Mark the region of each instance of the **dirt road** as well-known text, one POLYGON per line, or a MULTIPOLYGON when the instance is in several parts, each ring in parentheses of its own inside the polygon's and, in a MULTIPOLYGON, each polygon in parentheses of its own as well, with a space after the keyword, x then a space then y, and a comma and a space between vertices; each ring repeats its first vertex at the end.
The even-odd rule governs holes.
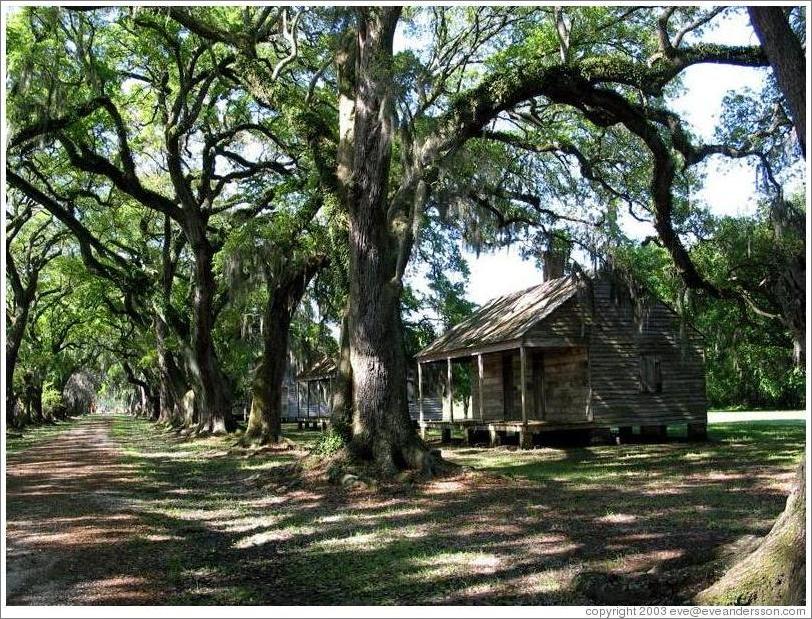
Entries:
POLYGON ((99 415, 83 420, 51 441, 10 456, 7 461, 7 604, 149 604, 162 594, 145 580, 119 574, 122 545, 148 533, 146 527, 130 509, 128 498, 134 480, 120 457, 120 453, 110 434, 112 420, 99 415))

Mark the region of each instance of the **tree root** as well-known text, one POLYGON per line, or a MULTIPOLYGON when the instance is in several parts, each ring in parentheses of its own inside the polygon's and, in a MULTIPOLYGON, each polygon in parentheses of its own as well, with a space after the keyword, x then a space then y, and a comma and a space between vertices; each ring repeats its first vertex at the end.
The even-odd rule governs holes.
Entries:
POLYGON ((280 435, 275 435, 272 433, 259 430, 252 431, 249 429, 242 435, 238 441, 238 445, 242 447, 255 447, 275 444, 286 441, 290 444, 289 440, 284 438, 280 435))
POLYGON ((778 519, 769 533, 752 553, 747 554, 730 568, 717 582, 697 595, 696 602, 703 605, 805 605, 806 553, 805 471, 803 461, 797 471, 795 481, 784 511, 778 519))

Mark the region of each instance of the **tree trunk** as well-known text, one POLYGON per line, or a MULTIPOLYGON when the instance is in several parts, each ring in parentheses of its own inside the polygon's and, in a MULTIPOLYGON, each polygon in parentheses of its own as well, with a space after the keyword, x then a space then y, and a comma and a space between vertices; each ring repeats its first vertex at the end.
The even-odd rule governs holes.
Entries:
POLYGON ((172 227, 171 218, 166 214, 164 221, 162 256, 161 295, 161 305, 162 315, 156 313, 154 325, 155 329, 159 376, 159 408, 158 421, 174 427, 180 426, 183 422, 180 403, 186 391, 185 382, 182 378, 174 356, 167 346, 167 339, 170 331, 165 318, 171 307, 171 295, 174 276, 174 266, 171 253, 172 241, 172 227))
POLYGON ((350 354, 349 308, 346 308, 343 316, 340 334, 340 348, 336 376, 333 382, 331 396, 331 426, 346 442, 350 442, 352 435, 352 368, 350 354))
POLYGON ((195 403, 199 419, 198 431, 204 433, 221 434, 233 431, 236 426, 231 415, 231 405, 228 387, 225 378, 220 369, 213 343, 215 282, 213 274, 213 250, 206 236, 206 222, 190 216, 186 231, 195 258, 192 343, 193 359, 190 365, 197 384, 195 403))
POLYGON ((159 409, 158 422, 165 423, 171 425, 175 425, 174 411, 175 411, 175 399, 171 383, 172 379, 169 368, 170 359, 168 358, 170 354, 166 347, 166 339, 167 331, 166 326, 161 317, 156 316, 154 320, 154 325, 156 340, 157 361, 159 377, 159 409))
POLYGON ((798 467, 792 489, 784 511, 757 549, 739 561, 718 581, 697 596, 697 603, 705 605, 714 604, 743 605, 805 605, 806 562, 805 465, 803 461, 798 467))
POLYGON ((7 407, 6 410, 6 428, 17 427, 21 416, 20 412, 18 411, 19 401, 15 393, 11 392, 11 386, 7 387, 6 402, 7 407))
POLYGON ((14 411, 13 405, 15 397, 14 390, 14 375, 20 347, 24 336, 30 306, 30 302, 27 303, 22 300, 17 300, 18 305, 10 325, 7 331, 6 356, 5 361, 6 393, 7 411, 14 411))
POLYGON ((156 320, 156 345, 158 360, 159 383, 158 388, 158 406, 159 410, 158 421, 176 427, 184 424, 181 402, 186 391, 186 382, 172 352, 166 348, 167 326, 159 316, 156 320))
POLYGON ((266 280, 269 296, 264 315, 263 344, 263 354, 254 379, 252 390, 252 402, 248 425, 243 441, 257 443, 278 442, 281 437, 281 406, 282 390, 287 362, 290 323, 308 285, 318 270, 326 264, 326 256, 318 255, 312 257, 302 266, 286 276, 281 282, 274 286, 270 274, 266 274, 266 280))
POLYGON ((42 397, 43 390, 42 379, 39 373, 35 371, 27 371, 24 376, 23 409, 25 411, 23 420, 21 425, 35 424, 39 425, 47 421, 44 415, 42 397))
MULTIPOLYGON (((339 137, 336 161, 336 177, 339 196, 349 211, 354 160, 355 93, 356 39, 351 31, 346 31, 336 52, 336 72, 339 106, 339 137)), ((340 335, 340 347, 336 376, 332 386, 331 401, 331 426, 347 444, 352 440, 352 373, 349 318, 351 309, 349 299, 343 313, 340 335)))
POLYGON ((267 310, 263 335, 263 354, 252 385, 252 400, 248 423, 243 442, 259 444, 279 441, 281 437, 281 398, 287 359, 289 320, 281 316, 269 316, 267 310))
POLYGON ((33 423, 40 424, 45 423, 46 420, 43 413, 42 392, 42 383, 37 376, 35 377, 31 385, 30 393, 29 393, 31 409, 31 419, 33 423))
POLYGON ((757 36, 775 74, 777 82, 787 101, 801 149, 805 158, 806 148, 806 106, 805 87, 806 65, 804 52, 800 42, 791 29, 783 8, 779 6, 752 6, 748 8, 752 25, 757 36))
POLYGON ((350 246, 349 301, 350 358, 352 367, 353 416, 351 450, 360 457, 372 459, 385 475, 403 468, 426 468, 431 465, 427 450, 414 429, 408 413, 406 382, 406 364, 400 312, 401 283, 398 274, 398 244, 390 229, 387 199, 393 127, 391 62, 393 36, 400 9, 396 7, 370 8, 361 11, 357 42, 353 172, 348 201, 350 246))

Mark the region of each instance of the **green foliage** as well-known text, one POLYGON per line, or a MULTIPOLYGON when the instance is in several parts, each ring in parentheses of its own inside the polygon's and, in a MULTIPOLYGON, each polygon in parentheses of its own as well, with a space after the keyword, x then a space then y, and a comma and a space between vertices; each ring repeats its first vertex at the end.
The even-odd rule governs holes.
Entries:
POLYGON ((48 382, 43 386, 42 401, 44 413, 48 416, 52 416, 54 411, 64 405, 62 397, 61 389, 57 389, 52 383, 48 382))
POLYGON ((345 445, 344 441, 340 434, 331 428, 324 432, 312 448, 311 453, 321 456, 329 456, 334 454, 341 450, 345 445))
POLYGON ((422 290, 415 286, 405 286, 401 302, 403 310, 407 356, 412 356, 446 330, 470 315, 475 308, 475 304, 466 299, 466 288, 470 273, 468 265, 461 252, 461 233, 459 229, 445 221, 443 213, 431 210, 425 217, 421 238, 416 250, 410 273, 416 282, 426 285, 422 290))
MULTIPOLYGON (((685 291, 666 251, 653 243, 642 246, 622 246, 613 253, 618 263, 628 268, 645 287, 677 311, 681 317, 704 335, 706 359, 706 388, 710 406, 717 408, 741 407, 778 408, 803 408, 805 404, 805 378, 803 370, 794 363, 792 336, 779 320, 759 316, 732 299, 715 299, 685 291)), ((725 217, 713 220, 713 234, 708 241, 694 247, 691 255, 708 278, 722 286, 727 286, 737 278, 763 281, 780 268, 787 256, 797 252, 799 239, 786 236, 776 240, 773 227, 766 214, 748 218, 725 217)))

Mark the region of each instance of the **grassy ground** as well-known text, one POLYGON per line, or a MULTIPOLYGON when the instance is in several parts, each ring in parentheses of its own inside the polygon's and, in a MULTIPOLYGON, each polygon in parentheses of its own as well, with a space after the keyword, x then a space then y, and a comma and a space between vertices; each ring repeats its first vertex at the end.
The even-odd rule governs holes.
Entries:
MULTIPOLYGON (((579 590, 578 573, 643 573, 654 566, 708 559, 711 551, 744 536, 764 534, 781 509, 792 468, 802 452, 803 426, 796 422, 725 424, 712 426, 709 442, 537 449, 530 452, 457 446, 443 449, 443 455, 454 462, 514 478, 510 484, 493 477, 482 483, 464 477, 401 491, 344 492, 331 487, 245 490, 255 481, 259 484, 270 469, 294 459, 293 453, 282 453, 253 457, 216 457, 225 447, 221 439, 177 444, 167 435, 157 442, 139 422, 121 418, 113 428, 152 491, 144 496, 144 509, 157 524, 184 531, 192 521, 201 539, 214 548, 203 553, 178 545, 178 570, 171 571, 179 601, 232 603, 277 600, 301 603, 422 603, 521 602, 544 603, 586 601, 591 592, 579 590), (209 583, 205 588, 189 586, 203 576, 209 583), (172 458, 167 458, 162 441, 172 442, 172 458), (211 565, 209 551, 226 560, 211 565), (170 498, 160 488, 175 488, 170 498)), ((311 447, 321 433, 290 429, 287 437, 311 447)))
POLYGON ((37 426, 30 426, 20 429, 7 429, 6 434, 6 449, 8 454, 17 453, 39 443, 51 440, 70 427, 80 418, 76 417, 70 417, 65 420, 59 421, 37 426))
MULTIPOLYGON (((131 534, 106 550, 97 546, 89 556, 97 563, 108 560, 118 582, 138 582, 139 594, 126 599, 178 604, 489 604, 646 603, 684 602, 722 567, 707 561, 743 537, 765 534, 784 503, 792 471, 804 448, 804 426, 798 421, 713 424, 708 443, 685 443, 676 438, 665 444, 547 448, 521 452, 512 448, 442 447, 445 458, 476 469, 425 484, 347 490, 326 484, 304 484, 278 475, 303 452, 269 449, 255 453, 232 450, 233 437, 186 441, 147 422, 122 416, 113 418, 110 433, 124 453, 117 457, 126 474, 114 491, 126 514, 139 522, 131 534), (650 574, 670 571, 678 576, 652 587, 650 574), (621 597, 606 586, 624 582, 621 597)), ((285 433, 293 440, 312 447, 321 432, 289 429, 285 433)))

